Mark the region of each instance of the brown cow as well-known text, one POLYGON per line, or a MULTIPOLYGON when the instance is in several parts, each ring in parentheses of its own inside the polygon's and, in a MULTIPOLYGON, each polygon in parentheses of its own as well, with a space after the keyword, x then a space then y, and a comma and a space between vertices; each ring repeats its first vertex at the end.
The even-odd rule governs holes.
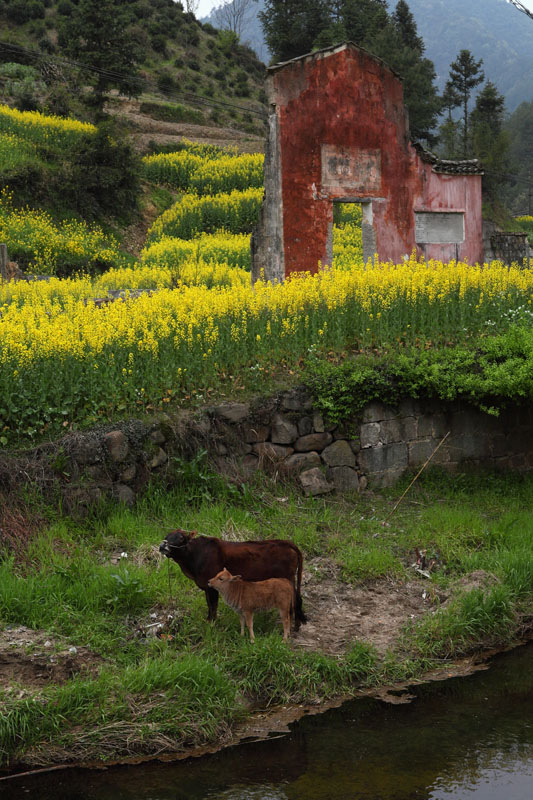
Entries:
POLYGON ((272 578, 261 581, 245 581, 239 576, 234 576, 225 568, 208 582, 208 586, 219 592, 225 603, 239 614, 241 623, 241 636, 244 635, 244 628, 245 620, 249 631, 251 641, 255 642, 253 627, 253 614, 255 610, 277 608, 283 625, 283 638, 286 642, 290 632, 291 615, 294 609, 294 589, 290 581, 284 578, 272 578))
POLYGON ((208 621, 215 620, 218 603, 218 592, 208 585, 208 581, 226 567, 234 574, 241 575, 244 580, 259 581, 271 578, 284 578, 290 581, 294 591, 295 629, 298 630, 301 624, 306 622, 300 593, 303 561, 302 553, 296 545, 287 540, 274 540, 235 542, 229 542, 212 537, 196 536, 196 531, 188 532, 179 528, 167 535, 159 547, 160 552, 177 562, 185 575, 193 580, 199 588, 205 592, 208 609, 208 621))

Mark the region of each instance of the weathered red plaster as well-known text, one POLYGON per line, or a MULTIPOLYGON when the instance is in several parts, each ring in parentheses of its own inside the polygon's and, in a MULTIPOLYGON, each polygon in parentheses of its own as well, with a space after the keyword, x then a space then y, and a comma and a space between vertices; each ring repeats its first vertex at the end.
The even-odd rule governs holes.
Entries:
POLYGON ((457 258, 474 263, 483 259, 481 220, 481 174, 437 174, 431 163, 426 163, 410 141, 401 81, 384 63, 354 45, 349 44, 307 56, 271 69, 270 94, 278 119, 282 212, 282 234, 285 275, 297 270, 317 271, 319 262, 328 263, 328 237, 331 233, 333 201, 371 201, 375 248, 381 260, 399 261, 415 249, 429 258, 457 258), (464 241, 440 244, 426 243, 417 246, 415 239, 415 211, 452 211, 464 213, 464 241))

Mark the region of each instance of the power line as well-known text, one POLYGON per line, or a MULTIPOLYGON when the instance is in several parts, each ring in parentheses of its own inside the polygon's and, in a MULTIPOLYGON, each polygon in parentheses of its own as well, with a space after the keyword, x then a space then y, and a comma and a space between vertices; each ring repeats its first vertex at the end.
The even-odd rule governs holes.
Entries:
POLYGON ((532 19, 533 19, 533 13, 526 8, 519 0, 509 0, 509 2, 519 10, 526 14, 527 15, 532 19))
POLYGON ((255 115, 263 119, 267 118, 266 112, 220 100, 207 99, 195 93, 183 91, 179 92, 168 92, 158 89, 146 79, 139 76, 129 76, 112 70, 104 69, 91 65, 87 65, 81 62, 61 57, 44 55, 43 53, 6 42, 0 40, 0 48, 13 53, 26 56, 33 59, 82 69, 125 85, 131 88, 132 85, 142 86, 153 93, 171 100, 187 100, 194 104, 206 106, 219 106, 255 115))

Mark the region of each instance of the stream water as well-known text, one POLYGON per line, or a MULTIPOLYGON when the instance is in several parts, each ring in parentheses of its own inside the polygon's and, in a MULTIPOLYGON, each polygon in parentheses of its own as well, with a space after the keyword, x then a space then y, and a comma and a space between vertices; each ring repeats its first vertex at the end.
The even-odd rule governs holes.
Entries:
POLYGON ((489 669, 466 677, 413 687, 410 691, 414 697, 409 704, 392 705, 373 699, 356 700, 320 715, 306 717, 291 726, 291 733, 262 742, 242 744, 209 756, 172 763, 154 762, 133 767, 117 767, 102 771, 68 770, 0 783, 0 796, 15 800, 25 797, 35 800, 272 800, 526 800, 533 798, 533 643, 493 659, 489 669))

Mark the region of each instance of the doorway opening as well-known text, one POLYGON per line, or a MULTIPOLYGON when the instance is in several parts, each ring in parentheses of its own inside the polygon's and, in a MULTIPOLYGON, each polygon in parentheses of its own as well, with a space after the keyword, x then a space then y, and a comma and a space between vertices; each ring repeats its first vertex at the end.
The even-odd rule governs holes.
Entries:
POLYGON ((363 268, 367 260, 374 255, 374 248, 373 242, 367 241, 370 237, 364 233, 369 232, 373 233, 371 216, 372 212, 371 202, 337 202, 333 202, 332 254, 332 266, 342 269, 350 269, 358 265, 363 268))

